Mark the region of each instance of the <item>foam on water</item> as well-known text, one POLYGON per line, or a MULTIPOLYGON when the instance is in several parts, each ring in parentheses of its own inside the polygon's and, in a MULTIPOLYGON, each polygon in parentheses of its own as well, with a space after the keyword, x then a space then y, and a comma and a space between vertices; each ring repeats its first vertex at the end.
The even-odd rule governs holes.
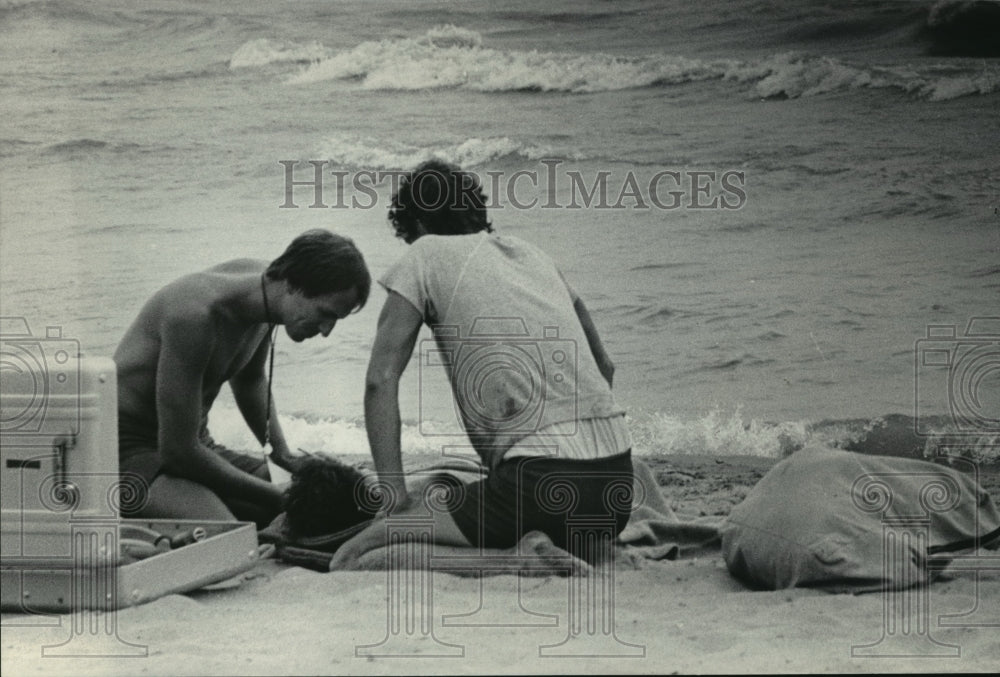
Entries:
MULTIPOLYGON (((888 455, 928 457, 943 453, 991 463, 1000 462, 1000 434, 985 432, 975 435, 963 434, 944 421, 924 437, 911 436, 912 420, 898 415, 865 419, 812 421, 808 420, 774 422, 746 419, 739 407, 732 411, 713 410, 702 416, 686 418, 662 412, 638 412, 627 417, 635 454, 639 456, 654 454, 705 456, 747 456, 781 459, 805 447, 820 445, 888 455)), ((333 418, 318 419, 281 415, 281 426, 291 447, 334 456, 370 453, 363 421, 333 418)), ((433 422, 404 422, 401 429, 402 454, 472 454, 468 439, 456 427, 433 422)), ((234 407, 218 407, 212 411, 210 424, 213 438, 232 449, 255 450, 260 447, 234 407)))
POLYGON ((341 167, 375 170, 407 170, 430 158, 438 158, 468 168, 478 167, 507 159, 518 160, 535 160, 554 156, 552 149, 512 139, 508 137, 468 138, 458 143, 417 145, 400 142, 340 134, 329 137, 322 148, 321 155, 341 167))
POLYGON ((297 63, 305 63, 316 62, 331 55, 326 47, 315 41, 303 44, 275 42, 265 38, 245 42, 230 58, 229 65, 230 69, 237 69, 263 66, 274 63, 292 62, 297 63))
POLYGON ((450 25, 433 28, 420 37, 366 42, 311 65, 289 79, 290 84, 306 84, 339 79, 358 79, 365 88, 379 90, 416 90, 457 87, 486 92, 515 91, 561 91, 577 93, 607 91, 718 78, 722 72, 719 64, 676 56, 656 55, 633 58, 598 53, 582 54, 537 51, 499 50, 482 46, 482 37, 476 32, 450 25))
POLYGON ((969 72, 966 67, 952 67, 931 66, 918 70, 912 67, 902 68, 851 65, 830 57, 819 57, 788 52, 757 62, 740 63, 727 70, 725 79, 743 82, 752 82, 754 93, 763 98, 794 98, 816 96, 838 91, 868 89, 894 89, 932 101, 942 101, 975 94, 989 94, 1000 90, 1000 69, 983 65, 979 72, 969 72))
MULTIPOLYGON (((310 452, 332 455, 370 454, 364 421, 335 418, 314 419, 292 415, 281 415, 279 419, 285 436, 293 450, 300 449, 310 452)), ((440 453, 443 447, 468 446, 467 438, 442 425, 433 426, 404 423, 401 432, 402 450, 404 454, 440 453)), ((216 407, 211 412, 210 427, 214 440, 233 449, 252 451, 260 449, 259 443, 249 430, 238 411, 230 407, 216 407)))
POLYGON ((700 418, 686 419, 661 412, 654 412, 648 415, 631 418, 629 422, 636 453, 660 453, 694 455, 742 455, 779 458, 804 445, 808 437, 808 423, 804 421, 794 421, 774 424, 752 420, 747 424, 738 409, 730 414, 715 409, 700 418))
MULTIPOLYGON (((313 187, 294 186, 295 209, 281 209, 287 186, 279 159, 298 158, 296 181, 312 178, 306 159, 333 159, 333 166, 354 169, 408 169, 432 155, 483 171, 539 170, 545 156, 574 160, 558 170, 560 205, 578 204, 568 171, 578 171, 589 189, 602 171, 612 171, 610 204, 628 171, 643 185, 659 170, 746 170, 748 201, 737 210, 680 209, 517 209, 495 194, 497 230, 523 237, 551 254, 586 301, 619 368, 615 388, 630 415, 637 452, 779 454, 814 440, 850 438, 858 425, 819 428, 811 421, 913 410, 913 345, 931 323, 964 325, 970 316, 994 313, 996 293, 995 161, 990 152, 1000 61, 928 56, 914 36, 932 1, 881 0, 853 3, 709 0, 699 3, 623 3, 581 0, 511 7, 477 0, 438 9, 398 0, 375 3, 280 3, 146 3, 0 2, 0 70, 10 91, 4 100, 10 130, 1 138, 3 210, 0 282, 4 314, 25 315, 36 333, 58 324, 90 350, 109 355, 148 295, 179 275, 234 257, 275 257, 295 234, 313 226, 337 229, 355 238, 377 277, 404 248, 386 227, 384 209, 312 209, 313 187)), ((278 399, 292 446, 367 454, 360 402, 381 289, 363 313, 340 325, 324 349, 279 342, 278 399)), ((257 447, 236 410, 213 418, 216 435, 237 448, 257 447)), ((410 422, 402 432, 407 453, 462 440, 410 422)), ((437 402, 451 393, 442 374, 437 402)), ((335 182, 327 173, 327 205, 335 182)))
POLYGON ((912 67, 905 69, 888 66, 852 64, 830 57, 784 51, 759 60, 718 59, 706 60, 670 54, 652 54, 630 57, 594 52, 587 53, 505 50, 486 47, 480 34, 451 24, 433 28, 419 37, 364 42, 351 49, 331 54, 320 44, 274 47, 266 40, 245 44, 230 62, 248 66, 277 61, 310 61, 309 65, 288 79, 289 84, 302 85, 332 80, 354 80, 371 90, 421 90, 457 88, 486 92, 523 91, 589 93, 674 85, 716 80, 750 86, 747 96, 767 98, 793 98, 817 96, 832 92, 871 89, 896 89, 933 102, 1000 90, 1000 68, 990 64, 912 67))

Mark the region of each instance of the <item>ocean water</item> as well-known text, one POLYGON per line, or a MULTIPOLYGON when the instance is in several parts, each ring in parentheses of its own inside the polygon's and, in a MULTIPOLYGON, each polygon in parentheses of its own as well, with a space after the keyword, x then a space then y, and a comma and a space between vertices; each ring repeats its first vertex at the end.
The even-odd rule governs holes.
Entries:
MULTIPOLYGON (((996 2, 710 0, 703 2, 410 2, 254 1, 242 2, 0 1, 0 315, 24 317, 37 337, 56 326, 88 354, 109 355, 146 297, 176 276, 234 257, 274 258, 300 231, 321 226, 354 238, 377 278, 405 249, 385 221, 392 174, 437 155, 483 176, 495 229, 536 243, 552 255, 588 305, 616 365, 615 394, 628 411, 637 451, 781 455, 819 436, 844 435, 845 423, 899 413, 975 436, 981 453, 995 456, 1000 443, 1000 333, 1000 287, 1000 59, 992 37, 1000 33, 996 2), (321 168, 322 196, 308 183, 321 168), (947 356, 947 364, 925 360, 926 352, 947 356)), ((376 290, 364 311, 339 324, 331 337, 298 344, 278 335, 274 391, 292 445, 335 453, 363 453, 362 381, 384 291, 376 290)), ((462 442, 445 378, 414 357, 401 392, 405 451, 426 451, 462 442)), ((216 438, 236 446, 253 446, 230 399, 222 398, 211 418, 216 438)))

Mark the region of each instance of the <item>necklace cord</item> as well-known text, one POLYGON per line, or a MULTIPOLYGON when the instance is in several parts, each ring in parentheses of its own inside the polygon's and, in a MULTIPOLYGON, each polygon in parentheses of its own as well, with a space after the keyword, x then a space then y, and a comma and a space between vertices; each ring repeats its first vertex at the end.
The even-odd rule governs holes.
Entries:
POLYGON ((272 322, 269 306, 265 283, 265 277, 266 273, 262 273, 261 278, 261 289, 266 321, 268 322, 269 358, 267 389, 266 420, 263 445, 267 447, 270 442, 271 408, 272 398, 272 389, 274 362, 275 340, 275 333, 276 323, 272 322))

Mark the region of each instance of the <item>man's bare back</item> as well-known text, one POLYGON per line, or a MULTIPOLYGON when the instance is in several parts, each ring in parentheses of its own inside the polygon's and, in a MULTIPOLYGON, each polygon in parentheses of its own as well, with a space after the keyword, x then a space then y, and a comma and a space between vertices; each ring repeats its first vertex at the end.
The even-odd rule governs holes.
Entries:
POLYGON ((255 281, 267 267, 267 262, 242 259, 220 264, 209 269, 182 277, 158 291, 144 306, 124 336, 114 356, 118 369, 119 397, 119 413, 135 420, 156 424, 156 377, 164 334, 169 335, 179 328, 195 331, 195 338, 201 338, 209 355, 202 382, 202 408, 206 414, 223 385, 246 365, 267 335, 267 324, 239 322, 230 307, 237 302, 242 278, 251 274, 255 281))

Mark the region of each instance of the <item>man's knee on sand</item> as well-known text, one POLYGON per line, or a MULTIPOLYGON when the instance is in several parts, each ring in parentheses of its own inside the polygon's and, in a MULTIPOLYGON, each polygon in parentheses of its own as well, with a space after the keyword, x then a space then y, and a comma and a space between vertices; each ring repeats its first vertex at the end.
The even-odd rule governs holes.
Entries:
MULTIPOLYGON (((154 443, 121 450, 119 464, 123 480, 135 492, 128 504, 122 504, 122 516, 152 519, 201 519, 219 521, 251 521, 262 527, 270 523, 278 513, 261 506, 222 494, 199 482, 170 473, 164 467, 163 460, 154 443)), ((214 443, 213 450, 235 467, 265 481, 271 481, 266 461, 258 456, 233 451, 214 443)))
POLYGON ((155 478, 146 490, 145 498, 142 507, 127 516, 154 519, 200 519, 216 521, 233 521, 237 518, 226 503, 214 492, 207 487, 191 480, 160 473, 155 478))
POLYGON ((145 501, 140 509, 128 512, 125 516, 149 519, 188 519, 218 521, 245 521, 255 523, 259 529, 265 527, 277 516, 276 512, 252 503, 228 497, 221 497, 210 488, 196 482, 167 474, 159 474, 146 491, 145 501))

